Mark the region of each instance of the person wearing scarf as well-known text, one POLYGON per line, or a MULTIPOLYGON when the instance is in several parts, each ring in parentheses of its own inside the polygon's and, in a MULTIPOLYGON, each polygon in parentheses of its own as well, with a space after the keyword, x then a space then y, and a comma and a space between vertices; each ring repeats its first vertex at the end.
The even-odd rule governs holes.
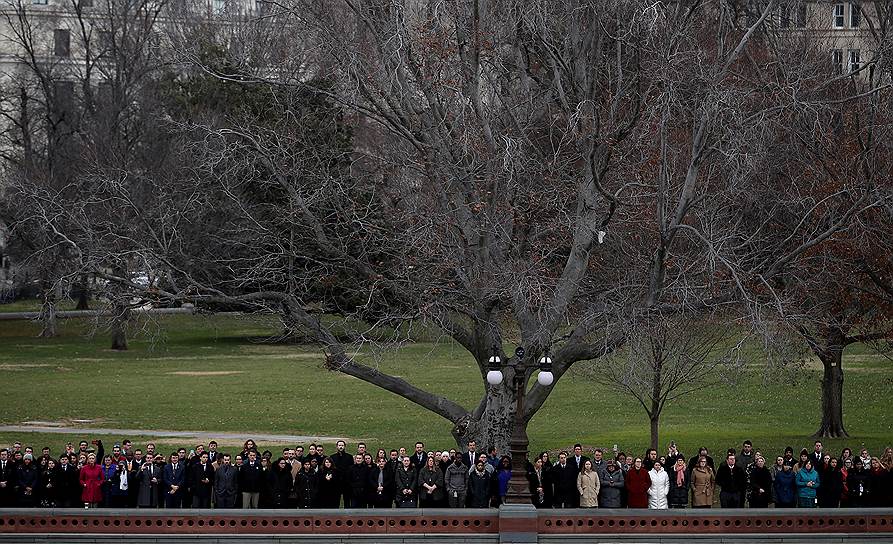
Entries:
POLYGON ((690 475, 685 458, 679 453, 669 475, 669 483, 668 502, 670 508, 686 508, 688 504, 690 484, 690 475))

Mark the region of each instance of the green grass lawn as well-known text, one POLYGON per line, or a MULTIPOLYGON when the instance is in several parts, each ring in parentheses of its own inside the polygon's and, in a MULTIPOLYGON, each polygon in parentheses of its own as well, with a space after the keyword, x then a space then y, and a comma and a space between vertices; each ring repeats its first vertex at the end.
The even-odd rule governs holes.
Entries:
MULTIPOLYGON (((366 440, 370 448, 411 446, 417 439, 443 449, 453 446, 449 422, 405 400, 346 375, 323 370, 321 354, 312 347, 266 343, 258 339, 277 332, 277 320, 267 317, 210 317, 172 316, 139 323, 126 353, 111 352, 107 333, 87 320, 62 321, 57 339, 37 339, 38 323, 0 321, 0 394, 4 400, 0 424, 15 424, 25 421, 96 420, 95 426, 118 428, 245 432, 340 436, 366 440), (212 376, 173 374, 213 372, 230 373, 212 376)), ((682 399, 667 408, 662 421, 661 443, 675 439, 686 455, 704 444, 715 452, 751 439, 758 449, 775 454, 788 445, 798 448, 812 444, 809 436, 818 426, 820 370, 814 363, 796 372, 777 372, 768 380, 756 354, 735 386, 715 388, 682 399)), ((582 372, 571 372, 563 378, 529 428, 532 451, 565 447, 576 441, 642 453, 648 441, 648 422, 641 408, 633 401, 587 379, 582 372)), ((893 419, 889 406, 893 366, 887 359, 856 346, 846 358, 845 421, 853 438, 828 444, 830 450, 838 453, 844 444, 855 448, 865 444, 873 453, 892 443, 893 419)), ((360 354, 367 362, 470 407, 476 405, 484 389, 470 356, 455 344, 443 341, 409 344, 394 352, 360 354)), ((49 445, 57 452, 65 442, 82 436, 0 433, 0 445, 19 439, 36 447, 49 445)))

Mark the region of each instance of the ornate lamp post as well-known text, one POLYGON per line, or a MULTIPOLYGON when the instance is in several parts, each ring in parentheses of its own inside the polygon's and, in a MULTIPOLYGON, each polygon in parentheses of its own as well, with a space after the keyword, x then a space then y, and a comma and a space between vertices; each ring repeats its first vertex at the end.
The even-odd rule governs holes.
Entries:
MULTIPOLYGON (((529 450, 529 442, 524 421, 524 404, 528 373, 533 368, 523 363, 525 352, 524 348, 519 346, 515 351, 516 358, 514 363, 507 366, 513 370, 512 376, 516 402, 512 433, 509 450, 512 461, 512 475, 508 485, 506 502, 510 504, 531 504, 531 495, 527 478, 527 461, 529 450)), ((494 354, 489 360, 489 367, 487 375, 488 383, 495 386, 501 384, 504 378, 501 359, 498 354, 498 348, 494 347, 494 354)), ((552 385, 554 378, 552 371, 552 362, 547 348, 545 353, 539 360, 539 373, 536 381, 544 386, 552 385)))

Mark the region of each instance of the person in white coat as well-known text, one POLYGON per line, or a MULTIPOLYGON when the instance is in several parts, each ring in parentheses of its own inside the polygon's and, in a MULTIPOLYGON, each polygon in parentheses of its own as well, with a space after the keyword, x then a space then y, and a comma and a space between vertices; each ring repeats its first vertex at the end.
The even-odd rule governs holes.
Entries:
POLYGON ((663 468, 660 462, 656 461, 652 469, 648 472, 652 483, 647 492, 649 497, 648 504, 648 509, 668 509, 668 504, 667 496, 669 492, 669 478, 667 473, 663 468))

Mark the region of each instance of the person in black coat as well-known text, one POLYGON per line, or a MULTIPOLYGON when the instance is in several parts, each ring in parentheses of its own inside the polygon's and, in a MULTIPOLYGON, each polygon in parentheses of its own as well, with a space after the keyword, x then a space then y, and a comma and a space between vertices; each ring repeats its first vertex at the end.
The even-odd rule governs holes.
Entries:
POLYGON ((317 502, 318 483, 317 474, 313 471, 309 457, 303 460, 301 469, 296 475, 294 483, 298 500, 298 508, 312 508, 316 506, 317 502))
POLYGON ((63 508, 71 508, 83 505, 80 500, 81 494, 81 488, 79 480, 79 472, 70 462, 68 457, 62 456, 56 469, 58 474, 56 496, 57 506, 63 508))
POLYGON ((532 504, 537 508, 545 508, 545 490, 546 486, 545 479, 545 473, 543 469, 543 460, 537 457, 532 466, 532 470, 528 471, 527 476, 532 504))
POLYGON ((402 461, 402 466, 398 468, 395 474, 395 503, 398 508, 415 508, 417 505, 417 474, 409 457, 404 457, 402 461))
POLYGON ((377 508, 392 508, 394 499, 395 474, 390 465, 383 459, 379 459, 376 465, 371 468, 367 473, 367 497, 368 505, 377 508))
POLYGON ((263 481, 264 472, 257 458, 257 454, 254 450, 248 452, 248 457, 239 468, 238 486, 242 496, 242 507, 248 509, 257 509, 260 504, 260 494, 265 484, 263 481))
POLYGON ((495 479, 485 468, 484 464, 480 459, 469 474, 467 491, 469 506, 473 508, 485 508, 489 506, 490 502, 492 486, 492 480, 495 479))
POLYGON ((769 503, 772 495, 772 475, 769 469, 765 465, 765 459, 760 455, 757 459, 750 475, 749 489, 750 503, 750 508, 768 508, 769 503))
POLYGON ((16 467, 11 458, 8 450, 4 449, 0 451, 0 508, 8 508, 13 506, 15 502, 15 489, 16 485, 15 480, 16 467))
POLYGON ((840 502, 844 487, 843 475, 839 467, 839 460, 836 458, 831 458, 820 474, 820 486, 817 491, 818 506, 821 508, 836 508, 840 507, 840 502))
POLYGON ((864 508, 870 506, 871 502, 871 493, 869 477, 869 472, 865 470, 863 462, 861 458, 857 457, 853 460, 853 468, 848 471, 847 484, 849 503, 849 507, 856 508, 864 508))
POLYGON ((716 484, 721 487, 720 502, 722 508, 739 508, 743 507, 742 498, 747 486, 747 476, 744 469, 736 464, 736 458, 735 454, 730 452, 727 456, 726 462, 722 463, 717 471, 716 484))
POLYGON ((58 504, 59 479, 55 460, 49 459, 44 468, 40 472, 38 484, 39 493, 37 498, 39 506, 45 508, 55 508, 58 504))
POLYGON ((362 456, 358 454, 350 465, 347 466, 346 477, 347 485, 349 502, 345 502, 345 507, 356 508, 366 508, 368 500, 367 486, 370 471, 369 467, 365 464, 362 456))
POLYGON ((199 457, 199 462, 192 464, 189 468, 189 485, 192 496, 192 507, 205 509, 211 507, 211 500, 213 492, 214 470, 210 462, 209 456, 207 452, 203 452, 199 457))
MULTIPOLYGON (((356 463, 362 465, 362 455, 359 461, 355 461, 354 457, 345 451, 346 445, 344 441, 339 440, 336 444, 336 451, 331 457, 334 467, 339 475, 349 475, 351 467, 356 463)), ((352 506, 352 485, 349 477, 339 479, 340 486, 339 491, 339 502, 343 497, 343 504, 345 508, 352 506)))
POLYGON ((288 498, 292 491, 294 482, 291 471, 291 467, 285 459, 281 457, 273 464, 268 474, 269 482, 269 486, 271 493, 271 506, 278 509, 285 508, 287 504, 288 498))
POLYGON ((550 469, 550 474, 553 485, 553 508, 573 508, 579 498, 576 483, 578 474, 576 470, 568 461, 566 452, 559 453, 559 462, 550 469))
POLYGON ((17 467, 15 479, 17 487, 17 499, 19 507, 31 507, 36 506, 36 499, 39 480, 39 472, 37 468, 33 463, 33 457, 30 453, 23 456, 22 463, 17 467))
POLYGON ((689 491, 691 484, 690 479, 691 473, 687 468, 685 461, 685 457, 681 454, 677 453, 675 456, 675 464, 669 467, 668 473, 669 489, 667 497, 669 508, 687 508, 689 500, 689 491), (681 479, 681 484, 677 481, 681 479))
POLYGON ((182 508, 186 484, 186 463, 182 461, 177 453, 170 454, 170 462, 163 467, 163 481, 162 492, 166 508, 182 508))
POLYGON ((338 508, 341 486, 338 474, 330 458, 326 457, 322 463, 318 470, 318 480, 317 507, 322 508, 338 508))

